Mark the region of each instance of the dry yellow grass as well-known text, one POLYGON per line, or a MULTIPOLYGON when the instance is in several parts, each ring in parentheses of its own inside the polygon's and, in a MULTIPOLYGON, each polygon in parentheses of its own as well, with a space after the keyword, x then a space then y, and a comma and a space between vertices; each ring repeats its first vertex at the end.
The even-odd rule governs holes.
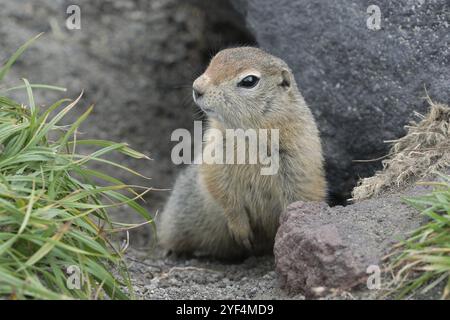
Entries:
POLYGON ((371 177, 360 180, 359 184, 353 191, 353 200, 357 201, 377 196, 387 192, 393 192, 402 190, 419 180, 427 178, 439 171, 445 171, 450 165, 450 108, 446 105, 433 103, 429 98, 430 110, 428 114, 424 116, 416 112, 415 114, 420 120, 407 126, 407 134, 403 137, 397 140, 389 141, 392 145, 389 155, 383 162, 383 169, 371 177))

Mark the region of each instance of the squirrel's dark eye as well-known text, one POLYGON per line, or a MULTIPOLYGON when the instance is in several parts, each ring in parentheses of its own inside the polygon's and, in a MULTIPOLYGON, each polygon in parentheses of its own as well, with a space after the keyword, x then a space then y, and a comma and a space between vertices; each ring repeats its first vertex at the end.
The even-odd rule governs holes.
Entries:
POLYGON ((238 87, 241 87, 249 89, 254 87, 258 84, 259 80, 258 76, 250 75, 243 79, 238 83, 238 87))

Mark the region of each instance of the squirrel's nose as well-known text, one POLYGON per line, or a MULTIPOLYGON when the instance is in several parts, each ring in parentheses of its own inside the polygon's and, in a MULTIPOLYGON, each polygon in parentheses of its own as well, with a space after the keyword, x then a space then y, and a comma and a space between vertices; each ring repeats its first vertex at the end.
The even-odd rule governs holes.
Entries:
POLYGON ((193 86, 193 92, 194 100, 196 100, 204 95, 206 91, 206 86, 205 77, 202 76, 200 77, 194 81, 193 86))

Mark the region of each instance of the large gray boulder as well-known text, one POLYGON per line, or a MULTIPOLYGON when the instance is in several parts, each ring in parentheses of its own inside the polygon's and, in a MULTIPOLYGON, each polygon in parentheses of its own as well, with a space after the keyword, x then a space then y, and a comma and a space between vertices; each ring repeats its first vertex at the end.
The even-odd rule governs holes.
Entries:
POLYGON ((236 9, 245 16, 247 26, 261 47, 286 60, 293 69, 301 91, 316 117, 322 134, 332 195, 345 198, 359 176, 369 176, 379 166, 379 162, 354 164, 353 160, 378 158, 386 153, 387 147, 383 141, 400 137, 404 132, 403 126, 408 122, 414 110, 425 112, 427 105, 423 98, 426 94, 425 88, 432 99, 445 103, 450 102, 450 2, 446 0, 425 1, 421 0, 378 1, 282 0, 232 0, 236 9), (381 13, 380 30, 372 30, 367 27, 367 8, 373 4, 378 4, 381 13))

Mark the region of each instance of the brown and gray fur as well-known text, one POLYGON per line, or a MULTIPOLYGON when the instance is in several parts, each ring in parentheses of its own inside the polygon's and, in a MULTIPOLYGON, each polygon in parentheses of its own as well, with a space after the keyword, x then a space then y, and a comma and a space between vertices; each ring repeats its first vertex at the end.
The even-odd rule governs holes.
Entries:
MULTIPOLYGON (((297 87, 293 74, 285 62, 259 49, 250 47, 240 47, 221 51, 212 60, 206 71, 194 83, 194 89, 203 94, 195 103, 208 114, 209 127, 223 131, 227 128, 279 129, 279 150, 280 160, 278 173, 274 175, 260 175, 260 164, 191 165, 178 177, 173 191, 162 214, 158 231, 160 242, 164 248, 177 254, 195 254, 227 259, 239 258, 252 254, 264 254, 272 251, 275 236, 279 223, 279 216, 289 203, 299 200, 310 201, 320 201, 325 199, 326 195, 322 150, 318 130, 314 119, 297 87), (261 77, 258 85, 250 90, 238 87, 237 83, 248 74, 256 74, 261 77)), ((208 141, 208 129, 203 140, 208 141)))

